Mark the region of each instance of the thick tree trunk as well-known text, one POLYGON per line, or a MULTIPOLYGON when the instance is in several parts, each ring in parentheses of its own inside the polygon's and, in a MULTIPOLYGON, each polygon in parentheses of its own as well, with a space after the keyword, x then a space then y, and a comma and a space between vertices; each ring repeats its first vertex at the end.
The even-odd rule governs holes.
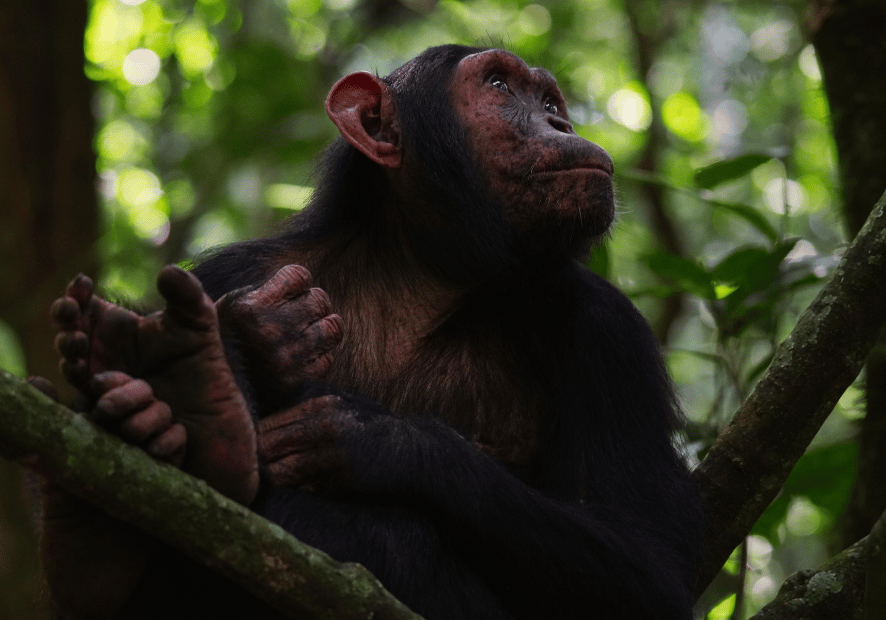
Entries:
MULTIPOLYGON (((86 0, 0 1, 0 201, 0 320, 12 328, 21 343, 28 371, 58 380, 57 357, 53 352, 48 306, 70 276, 78 271, 93 272, 95 268, 94 245, 97 235, 98 210, 95 193, 95 160, 92 149, 91 84, 84 75, 83 36, 87 18, 86 0)), ((21 470, 0 460, 0 617, 11 620, 40 618, 35 601, 37 577, 36 544, 22 496, 21 470)))

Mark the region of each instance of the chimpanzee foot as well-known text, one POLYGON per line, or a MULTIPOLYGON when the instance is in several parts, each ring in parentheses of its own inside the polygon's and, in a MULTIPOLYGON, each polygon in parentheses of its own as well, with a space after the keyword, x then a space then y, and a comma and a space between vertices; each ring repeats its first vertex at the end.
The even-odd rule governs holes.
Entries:
POLYGON ((159 399, 169 404, 175 421, 182 424, 187 431, 188 445, 183 469, 205 480, 212 486, 229 497, 246 504, 251 502, 258 488, 258 475, 255 430, 251 415, 225 356, 215 306, 195 276, 175 266, 166 266, 158 275, 157 288, 168 303, 164 311, 143 318, 138 333, 138 348, 145 370, 145 377, 159 399))
POLYGON ((111 303, 94 294, 94 283, 89 277, 80 274, 68 284, 64 295, 52 304, 51 315, 60 331, 56 338, 56 347, 61 356, 61 368, 67 380, 80 391, 93 397, 91 379, 96 374, 110 370, 122 371, 131 375, 139 374, 136 345, 138 328, 143 318, 131 311, 111 303))

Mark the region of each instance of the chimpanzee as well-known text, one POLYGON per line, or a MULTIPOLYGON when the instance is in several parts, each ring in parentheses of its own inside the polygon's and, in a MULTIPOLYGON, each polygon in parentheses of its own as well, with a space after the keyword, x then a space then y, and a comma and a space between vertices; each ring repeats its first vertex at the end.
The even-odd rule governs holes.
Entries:
MULTIPOLYGON (((606 618, 689 619, 699 544, 699 500, 672 442, 680 415, 652 333, 634 306, 617 290, 578 262, 614 221, 612 163, 605 150, 575 135, 554 77, 505 51, 449 45, 429 49, 384 78, 358 72, 339 80, 327 97, 327 111, 343 135, 326 153, 316 191, 308 207, 276 236, 223 247, 200 261, 191 275, 171 267, 160 274, 160 286, 168 307, 158 318, 121 324, 140 357, 151 357, 172 334, 194 345, 201 371, 187 378, 163 368, 147 373, 138 359, 117 366, 146 380, 106 372, 95 377, 99 416, 136 420, 119 433, 164 459, 181 463, 180 421, 187 426, 187 450, 199 452, 190 469, 337 560, 362 562, 402 601, 429 619, 606 618), (262 483, 252 467, 256 438, 238 413, 246 407, 257 412, 262 483), (215 414, 220 400, 223 415, 201 428, 200 414, 215 414), (219 359, 219 339, 226 339, 227 361, 219 359), (314 291, 305 268, 328 297, 314 291), (301 325, 290 334, 287 318, 301 325)), ((148 555, 121 596, 130 597, 118 617, 277 617, 207 573, 160 547, 148 555)), ((97 348, 118 346, 109 335, 94 334, 86 345, 78 335, 61 348, 70 364, 97 348)), ((71 294, 81 303, 91 298, 82 281, 71 294)), ((98 321, 112 314, 98 301, 98 321)), ((48 559, 63 574, 64 560, 48 559)))

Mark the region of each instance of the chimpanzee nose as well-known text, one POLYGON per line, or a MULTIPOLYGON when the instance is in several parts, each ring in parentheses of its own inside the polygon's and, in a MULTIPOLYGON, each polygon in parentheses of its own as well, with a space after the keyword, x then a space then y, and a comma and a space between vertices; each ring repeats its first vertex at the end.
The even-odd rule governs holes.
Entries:
POLYGON ((552 115, 548 115, 547 121, 552 127, 558 131, 569 134, 574 133, 571 123, 559 117, 552 115))

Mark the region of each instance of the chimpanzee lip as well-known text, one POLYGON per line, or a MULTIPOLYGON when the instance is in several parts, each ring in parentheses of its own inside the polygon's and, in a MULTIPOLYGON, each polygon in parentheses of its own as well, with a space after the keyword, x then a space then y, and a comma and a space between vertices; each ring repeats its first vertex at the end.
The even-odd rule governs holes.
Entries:
POLYGON ((532 176, 544 174, 549 174, 582 170, 595 170, 603 172, 610 176, 613 174, 613 170, 602 163, 596 162, 581 162, 570 165, 546 168, 531 172, 532 176))

